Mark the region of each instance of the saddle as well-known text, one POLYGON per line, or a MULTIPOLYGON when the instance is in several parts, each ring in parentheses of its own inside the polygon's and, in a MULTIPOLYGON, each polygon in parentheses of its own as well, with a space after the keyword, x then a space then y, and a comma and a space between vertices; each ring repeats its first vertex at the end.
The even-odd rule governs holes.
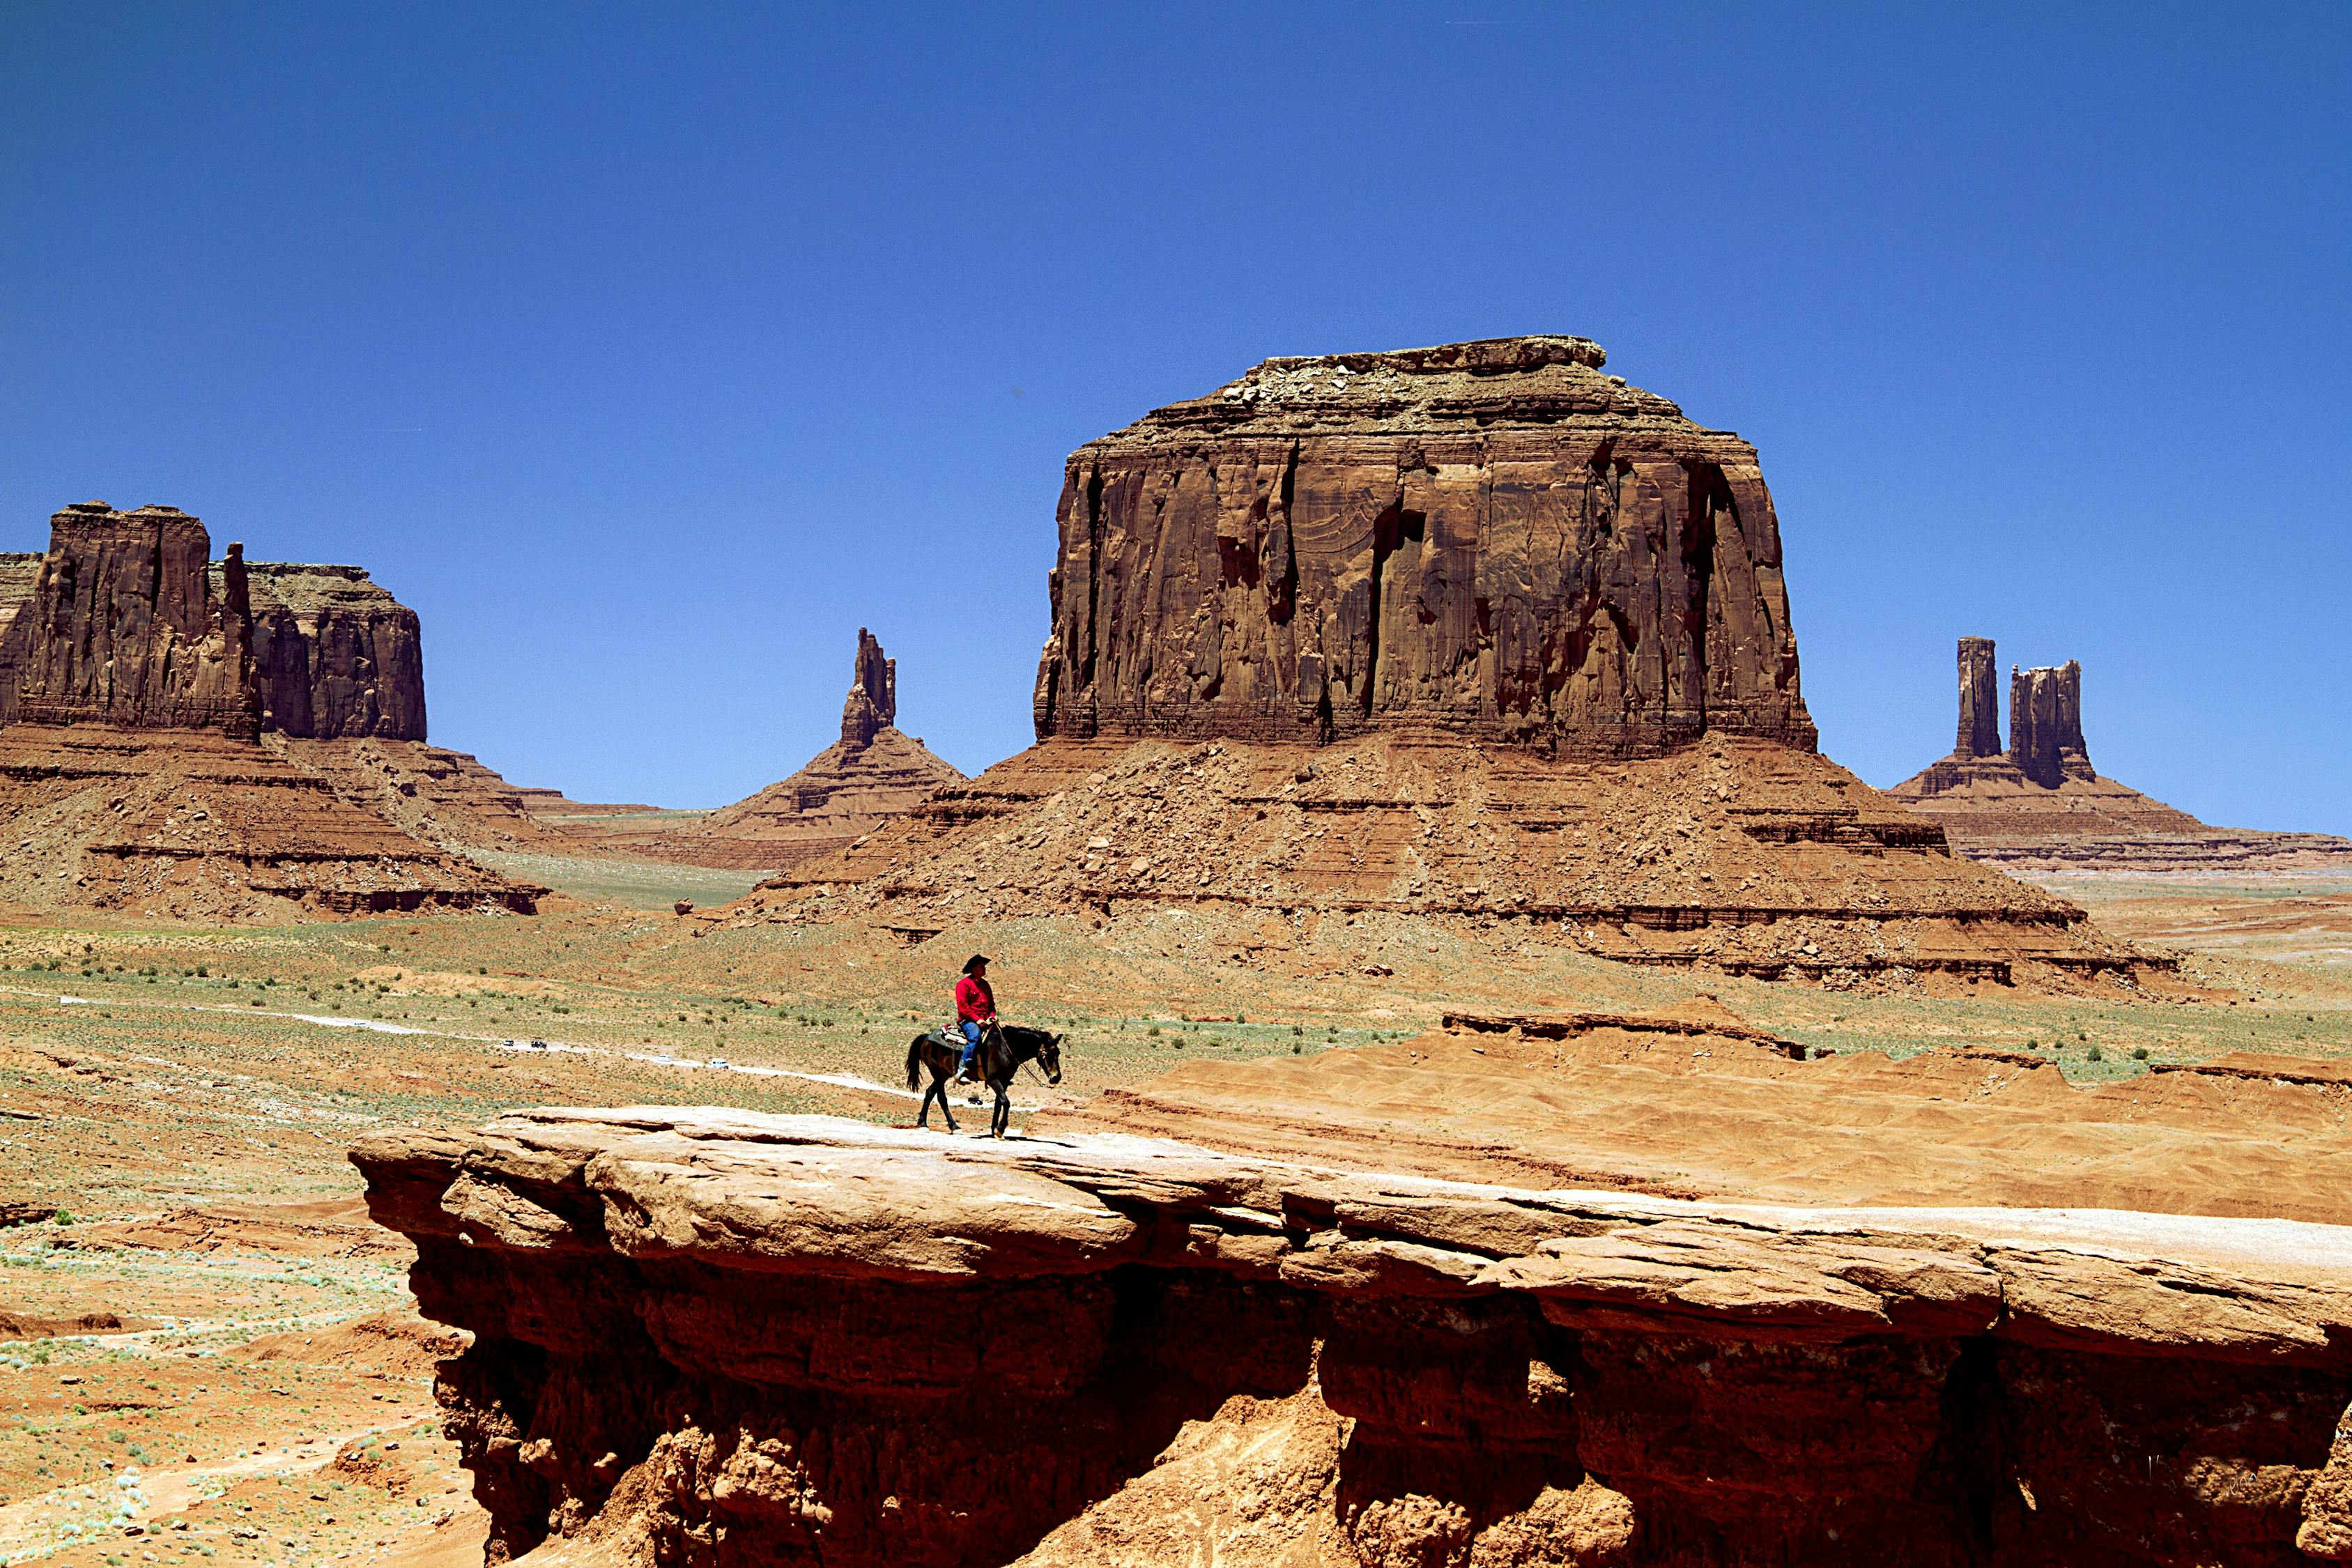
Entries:
MULTIPOLYGON (((923 1037, 946 1051, 960 1062, 966 1043, 960 1028, 952 1026, 940 1026, 930 1031, 923 1037)), ((950 1082, 961 1081, 960 1075, 951 1075, 950 1082)))

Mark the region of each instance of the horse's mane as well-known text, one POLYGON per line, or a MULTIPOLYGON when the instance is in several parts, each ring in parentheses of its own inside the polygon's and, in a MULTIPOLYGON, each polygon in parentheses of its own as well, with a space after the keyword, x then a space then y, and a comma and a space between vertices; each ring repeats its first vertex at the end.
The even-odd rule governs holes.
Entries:
POLYGON ((1013 1024, 1000 1026, 1009 1039, 1042 1047, 1055 1038, 1052 1031, 1034 1026, 1013 1024))

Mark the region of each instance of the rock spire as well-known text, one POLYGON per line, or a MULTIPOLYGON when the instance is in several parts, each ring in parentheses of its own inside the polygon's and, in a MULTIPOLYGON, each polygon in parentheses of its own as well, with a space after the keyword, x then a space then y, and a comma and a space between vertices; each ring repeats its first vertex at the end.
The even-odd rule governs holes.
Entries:
POLYGON ((1954 757, 1979 757, 1998 754, 2001 749, 2000 739, 1999 689, 1995 682, 1995 643, 1988 637, 1961 637, 1958 647, 1958 715, 1954 757))
POLYGON ((2063 666, 2020 669, 2012 667, 2011 683, 2010 758, 2027 777, 2047 787, 2056 787, 2063 778, 2094 779, 2097 776, 2089 764, 2080 721, 2080 663, 2071 660, 2063 666))
POLYGON ((1958 643, 1958 712, 1955 750, 1886 792, 1911 810, 1941 824, 1954 852, 1978 861, 2035 868, 2123 868, 2146 870, 2338 869, 2352 863, 2352 842, 2325 835, 2218 828, 2096 773, 2089 763, 2082 722, 2080 664, 2011 669, 2008 750, 1996 749, 1999 716, 1991 639, 1964 637, 1958 643))
POLYGON ((856 749, 869 745, 880 731, 894 724, 896 716, 896 660, 885 658, 881 646, 867 629, 860 627, 852 682, 844 708, 841 738, 842 745, 856 749))
POLYGON ((868 834, 889 819, 921 805, 939 790, 964 783, 964 775, 896 727, 896 666, 869 630, 860 628, 839 740, 781 782, 717 811, 677 837, 671 853, 691 863, 772 869, 788 868, 833 853, 868 834))

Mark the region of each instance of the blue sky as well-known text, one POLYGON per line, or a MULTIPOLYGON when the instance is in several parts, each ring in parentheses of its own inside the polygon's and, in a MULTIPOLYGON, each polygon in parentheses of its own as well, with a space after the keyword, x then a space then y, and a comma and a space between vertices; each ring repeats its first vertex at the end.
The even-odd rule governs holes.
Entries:
POLYGON ((1628 378, 1757 443, 1781 515, 1807 697, 1828 753, 1883 785, 1949 749, 1954 637, 1995 636, 2003 665, 2081 659, 2094 763, 2210 821, 2352 832, 2351 528, 2352 182, 2345 174, 2352 10, 2341 5, 1938 7, 1182 5, 1171 6, 45 5, 0 12, 0 549, 42 549, 48 513, 71 500, 179 504, 258 558, 357 561, 424 615, 433 738, 576 797, 711 805, 782 776, 832 738, 859 625, 899 658, 903 725, 969 772, 1025 745, 1062 458, 1079 443, 1275 354, 1372 349, 1536 331, 1593 336, 1628 378))

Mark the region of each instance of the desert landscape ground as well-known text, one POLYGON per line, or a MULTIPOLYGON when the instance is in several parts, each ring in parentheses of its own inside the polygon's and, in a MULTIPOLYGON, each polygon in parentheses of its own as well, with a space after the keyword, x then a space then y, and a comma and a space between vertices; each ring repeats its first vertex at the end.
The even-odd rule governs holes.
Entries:
MULTIPOLYGON (((1183 913, 1107 944, 1078 918, 961 921, 914 949, 886 931, 764 925, 738 931, 674 916, 653 866, 582 862, 578 893, 540 917, 479 916, 219 931, 15 915, 0 931, 5 1189, 20 1222, 1 1234, 13 1341, 1 1377, 0 1524, 11 1559, 98 1564, 204 1556, 276 1562, 476 1563, 488 1524, 440 1430, 431 1380, 450 1332, 415 1317, 404 1240, 368 1222, 346 1148, 376 1128, 467 1130, 528 1105, 714 1105, 907 1125, 913 1100, 895 1087, 907 1037, 930 1020, 964 951, 990 951, 1009 1011, 1069 1032, 1064 1085, 1020 1084, 1020 1125, 1108 1125, 1220 1143, 1214 1114, 1245 1104, 1305 1142, 1348 1123, 1375 1133, 1381 1166, 1485 1181, 1720 1193, 1728 1171, 1788 1158, 1806 1167, 1761 1190, 1924 1201, 2048 1202, 2064 1175, 2020 1168, 2013 1116, 1937 1116, 1937 1170, 1887 1173, 1888 1150, 1837 1166, 1807 1165, 1826 1143, 1921 1143, 1919 1112, 1961 1107, 1999 1079, 2059 1078, 2106 1123, 2162 1123, 2171 1212, 2341 1214, 2352 1067, 2352 884, 2286 877, 2258 883, 2076 877, 2060 887, 2116 934, 2178 951, 2200 998, 1855 995, 1792 984, 1633 968, 1542 942, 1493 963, 1479 943, 1412 920, 1330 922, 1301 956, 1329 973, 1259 970, 1199 942, 1183 913), (1837 1057, 1807 1065, 1891 1078, 1869 1097, 1813 1096, 1802 1135, 1765 1134, 1756 1104, 1693 1078, 1692 1055, 1743 1048, 1703 1026, 1713 1015, 1837 1057), (1687 1014, 1697 1033, 1614 1037, 1672 1040, 1678 1075, 1588 1065, 1572 1079, 1527 1036, 1445 1034, 1445 1016, 1687 1014), (1593 1137, 1549 1166, 1523 1097, 1615 1073, 1654 1130, 1620 1142, 1621 1169, 1592 1168, 1593 1137), (2244 1055, 2303 1058, 2317 1085, 2257 1118, 2224 1095, 2156 1092, 2239 1082, 2153 1071, 2244 1055), (2215 1157, 2225 1140, 2268 1151, 2269 1165, 2215 1157), (596 893, 636 877, 646 909, 596 893), (2151 1103, 2133 1106, 2108 1086, 2142 1086, 2151 1103)), ((2105 1191, 2086 1180, 2075 1202, 2106 1201, 2148 1173, 2103 1149, 2105 1191)))
POLYGON ((250 563, 174 509, 69 506, 0 584, 0 1555, 111 1568, 190 1557, 289 1564, 1148 1563, 2263 1563, 2352 1559, 2352 886, 2336 841, 2211 831, 2091 772, 2074 667, 2021 674, 2011 751, 1995 747, 1990 644, 1962 643, 1960 748, 1928 771, 1952 826, 1822 757, 1801 692, 1776 516, 1753 447, 1613 375, 1587 339, 1536 337, 1269 362, 1079 449, 1066 467, 1031 748, 967 780, 897 729, 897 667, 860 632, 838 742, 742 803, 709 813, 572 801, 427 741, 418 619, 355 567, 250 563), (1063 1078, 1015 1076, 1012 1138, 913 1127, 908 1047, 982 952, 1008 1017, 1061 1034, 1063 1078), (2026 816, 2034 856, 1970 858, 2026 816))

